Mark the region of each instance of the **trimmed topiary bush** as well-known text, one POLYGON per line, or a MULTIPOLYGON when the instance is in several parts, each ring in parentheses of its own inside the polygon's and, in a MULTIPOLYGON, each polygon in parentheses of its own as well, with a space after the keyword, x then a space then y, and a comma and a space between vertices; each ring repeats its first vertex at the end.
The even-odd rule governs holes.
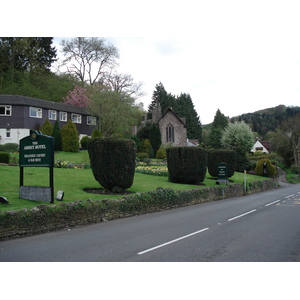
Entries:
POLYGON ((237 160, 237 155, 236 151, 232 150, 223 150, 219 149, 221 150, 210 150, 208 153, 208 170, 209 174, 213 177, 217 177, 218 175, 218 169, 217 165, 222 162, 227 164, 227 172, 228 178, 233 176, 236 168, 237 160))
POLYGON ((255 173, 258 175, 263 176, 270 177, 274 178, 276 174, 277 171, 275 166, 273 165, 269 159, 263 159, 259 161, 258 162, 255 169, 255 173), (264 164, 266 164, 266 174, 264 171, 264 164))
POLYGON ((0 163, 9 163, 10 159, 10 153, 6 152, 0 152, 0 163))
POLYGON ((88 145, 88 149, 92 171, 96 180, 107 190, 115 192, 122 192, 132 186, 135 172, 136 144, 131 139, 95 138, 90 141, 88 145))
POLYGON ((171 147, 166 150, 167 154, 167 162, 169 174, 169 181, 176 183, 184 183, 191 184, 196 183, 203 182, 205 178, 207 165, 207 151, 203 149, 195 147, 171 147))

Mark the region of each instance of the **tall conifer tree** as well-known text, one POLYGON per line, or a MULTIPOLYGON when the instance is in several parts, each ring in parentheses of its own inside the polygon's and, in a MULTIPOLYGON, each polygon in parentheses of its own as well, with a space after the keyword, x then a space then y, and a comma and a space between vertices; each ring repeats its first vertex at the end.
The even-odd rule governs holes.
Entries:
POLYGON ((151 113, 154 106, 156 102, 159 102, 162 110, 162 115, 167 109, 167 108, 171 107, 177 115, 181 118, 186 118, 187 130, 187 137, 190 139, 198 139, 200 143, 202 139, 202 131, 201 122, 199 117, 195 109, 191 98, 189 94, 182 93, 177 97, 167 92, 164 87, 162 83, 156 85, 155 90, 152 97, 153 101, 151 103, 148 108, 148 114, 147 116, 149 120, 153 117, 151 113))
POLYGON ((212 126, 212 127, 209 138, 209 146, 215 149, 220 149, 222 148, 221 139, 222 135, 222 131, 225 129, 228 124, 228 120, 224 114, 223 115, 219 109, 218 109, 214 118, 214 120, 212 126))

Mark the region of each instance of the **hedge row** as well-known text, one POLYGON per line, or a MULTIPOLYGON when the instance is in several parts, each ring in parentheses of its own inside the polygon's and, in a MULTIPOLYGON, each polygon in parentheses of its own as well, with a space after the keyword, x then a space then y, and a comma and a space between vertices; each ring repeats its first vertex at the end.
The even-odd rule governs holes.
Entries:
POLYGON ((136 149, 136 145, 133 140, 129 139, 99 138, 95 138, 90 141, 88 145, 88 152, 89 154, 91 167, 95 178, 99 183, 102 186, 106 189, 115 192, 121 192, 132 186, 135 172, 136 149))
POLYGON ((169 175, 169 181, 176 183, 184 183, 191 184, 196 183, 203 182, 205 178, 207 166, 207 151, 203 149, 195 147, 172 147, 167 149, 167 163, 169 175))
MULTIPOLYGON (((85 225, 113 219, 120 218, 166 209, 223 199, 222 197, 226 198, 240 196, 244 195, 244 189, 243 184, 235 184, 235 185, 200 188, 177 192, 171 189, 158 188, 154 191, 146 193, 127 196, 117 199, 105 199, 101 201, 93 201, 89 199, 86 201, 77 201, 70 203, 61 203, 57 205, 40 205, 30 210, 24 209, 23 210, 0 213, 0 240, 58 230, 68 227, 85 225)), ((247 186, 247 193, 252 193, 276 188, 279 185, 272 179, 267 179, 261 182, 253 182, 247 186)))
POLYGON ((223 162, 227 164, 227 174, 228 178, 233 176, 236 168, 237 162, 237 155, 236 151, 232 150, 210 150, 208 153, 208 170, 209 174, 213 177, 217 177, 218 175, 218 164, 223 162))

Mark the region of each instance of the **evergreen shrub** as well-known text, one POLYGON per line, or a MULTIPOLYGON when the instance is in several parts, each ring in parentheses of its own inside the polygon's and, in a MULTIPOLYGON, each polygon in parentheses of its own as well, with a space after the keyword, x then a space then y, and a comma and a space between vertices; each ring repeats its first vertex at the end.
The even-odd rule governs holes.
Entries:
POLYGON ((167 163, 169 175, 169 181, 176 183, 184 183, 191 184, 196 183, 203 182, 205 178, 207 165, 207 151, 203 149, 195 147, 171 147, 166 150, 167 156, 167 163))
POLYGON ((94 138, 102 138, 103 136, 100 130, 98 129, 94 129, 92 132, 91 138, 93 139, 94 138))
POLYGON ((101 186, 110 191, 117 192, 121 192, 131 187, 132 186, 135 172, 136 144, 130 139, 97 138, 90 140, 88 147, 88 151, 92 170, 95 178, 101 186))
POLYGON ((47 118, 44 123, 45 124, 40 125, 39 129, 42 133, 43 135, 52 136, 53 132, 53 127, 49 119, 47 118))
POLYGON ((143 161, 148 158, 149 158, 149 154, 144 152, 140 152, 136 154, 137 158, 141 161, 143 161))
POLYGON ((10 159, 10 153, 6 152, 0 152, 0 163, 9 163, 10 159))
POLYGON ((62 149, 62 147, 61 132, 58 121, 56 119, 53 130, 52 135, 54 138, 54 147, 55 151, 61 151, 62 149))
POLYGON ((161 148, 157 150, 156 154, 156 158, 159 159, 165 159, 166 157, 166 150, 162 148, 161 148))
POLYGON ((152 147, 149 139, 145 139, 144 141, 143 139, 143 152, 148 153, 150 157, 150 151, 152 147))
POLYGON ((237 155, 236 151, 232 150, 225 150, 218 149, 214 150, 210 150, 208 153, 208 171, 211 177, 217 177, 218 175, 218 167, 217 165, 222 162, 227 164, 227 174, 228 178, 233 176, 236 168, 237 160, 237 155))
POLYGON ((276 174, 277 171, 275 166, 273 165, 269 159, 261 159, 257 164, 255 169, 255 173, 260 176, 265 176, 274 178, 276 174), (264 173, 264 164, 266 164, 266 173, 264 173))
POLYGON ((82 149, 87 150, 88 148, 88 144, 90 141, 92 139, 87 136, 84 136, 80 141, 80 142, 82 149))
POLYGON ((18 152, 19 148, 19 145, 16 143, 5 143, 7 144, 0 145, 0 151, 5 152, 9 152, 11 153, 18 152))
POLYGON ((62 146, 62 150, 68 152, 78 152, 79 148, 79 135, 75 124, 70 120, 69 120, 66 125, 63 126, 61 130, 62 146))

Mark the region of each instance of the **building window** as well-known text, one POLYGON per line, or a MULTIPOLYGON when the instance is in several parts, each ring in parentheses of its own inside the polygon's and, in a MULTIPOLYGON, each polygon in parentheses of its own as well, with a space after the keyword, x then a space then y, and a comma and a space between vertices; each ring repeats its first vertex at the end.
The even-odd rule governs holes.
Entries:
POLYGON ((11 130, 10 129, 6 129, 6 138, 10 138, 11 136, 11 130))
POLYGON ((65 112, 60 112, 60 121, 67 122, 67 113, 65 112))
POLYGON ((57 112, 54 110, 49 110, 48 115, 48 119, 51 120, 56 120, 57 118, 57 112))
POLYGON ((96 124, 96 118, 91 116, 87 116, 87 125, 95 126, 96 124))
POLYGON ((172 142, 174 142, 174 128, 172 124, 169 124, 166 128, 166 139, 167 143, 172 142))
POLYGON ((9 105, 0 105, 0 116, 11 116, 12 107, 9 105))
POLYGON ((31 107, 30 108, 30 117, 38 118, 42 118, 42 110, 41 108, 31 107))
POLYGON ((75 123, 81 123, 81 115, 77 114, 72 114, 71 117, 72 122, 75 123))

